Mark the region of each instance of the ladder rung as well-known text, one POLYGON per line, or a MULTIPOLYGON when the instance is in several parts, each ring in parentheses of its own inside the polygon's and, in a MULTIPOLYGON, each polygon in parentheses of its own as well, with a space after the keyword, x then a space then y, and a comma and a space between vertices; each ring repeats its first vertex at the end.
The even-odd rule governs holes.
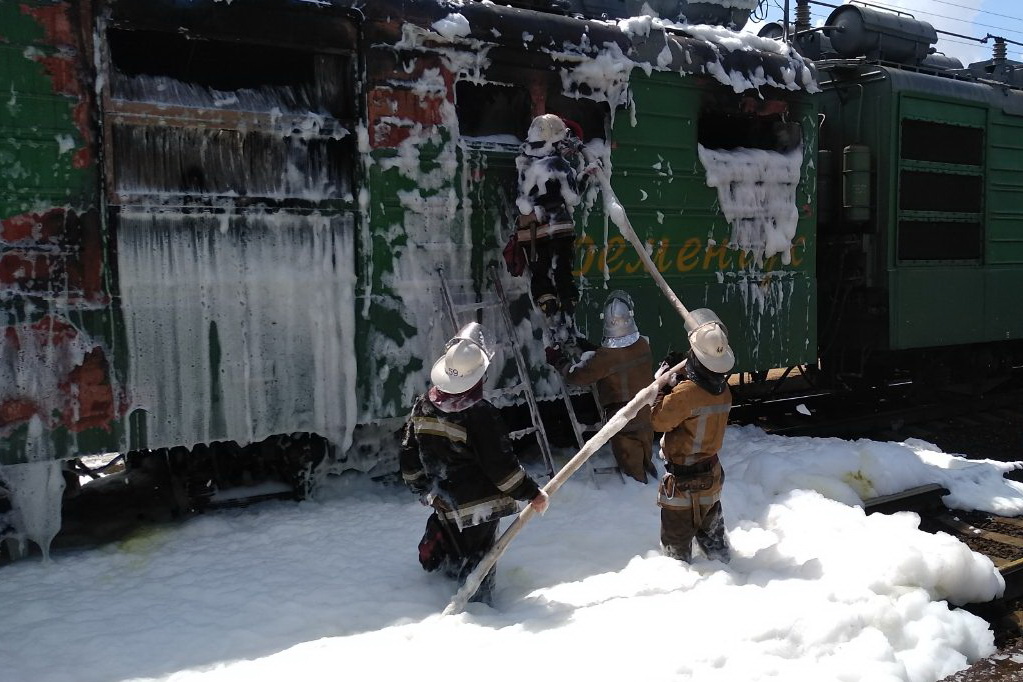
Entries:
POLYGON ((517 430, 509 433, 508 436, 511 440, 517 440, 525 436, 536 432, 537 428, 535 426, 531 426, 523 429, 517 430))
POLYGON ((474 303, 458 304, 453 306, 454 311, 457 313, 473 311, 490 308, 493 308, 501 306, 501 302, 472 302, 474 303))
POLYGON ((527 386, 521 382, 514 385, 491 391, 487 391, 488 400, 491 397, 496 397, 510 395, 514 395, 523 392, 527 386))

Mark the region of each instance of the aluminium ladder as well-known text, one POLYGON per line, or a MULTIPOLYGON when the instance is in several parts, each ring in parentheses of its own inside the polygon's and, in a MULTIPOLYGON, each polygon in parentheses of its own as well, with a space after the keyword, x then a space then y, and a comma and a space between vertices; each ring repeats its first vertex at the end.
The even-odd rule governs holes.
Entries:
POLYGON ((538 407, 528 371, 508 308, 506 297, 495 267, 491 265, 487 270, 498 294, 498 301, 490 303, 479 301, 469 303, 459 306, 454 303, 442 267, 437 269, 445 308, 450 324, 456 332, 460 329, 456 313, 466 311, 476 311, 489 307, 500 307, 508 339, 505 345, 511 349, 515 361, 519 382, 505 391, 511 393, 522 393, 526 401, 532 425, 508 434, 513 440, 529 434, 534 433, 546 467, 548 477, 554 477, 555 470, 549 442, 538 407))
MULTIPOLYGON (((510 393, 523 393, 530 415, 532 426, 510 433, 513 440, 534 432, 550 478, 555 474, 549 441, 539 410, 526 363, 522 355, 520 343, 512 320, 506 293, 495 265, 488 265, 488 274, 498 299, 491 302, 476 301, 460 305, 455 304, 442 267, 437 269, 446 313, 452 328, 456 331, 460 328, 456 313, 481 310, 485 308, 498 307, 508 336, 505 346, 510 347, 515 361, 519 383, 504 390, 510 393)), ((561 373, 555 370, 559 394, 565 407, 577 447, 582 450, 589 433, 595 433, 607 421, 594 384, 589 388, 598 411, 598 423, 594 425, 583 425, 578 419, 567 383, 561 373)), ((595 485, 599 488, 598 474, 617 474, 621 482, 625 482, 624 476, 617 465, 605 466, 593 466, 591 472, 595 485)), ((550 330, 543 328, 545 345, 552 345, 550 330)), ((543 315, 536 308, 535 301, 529 296, 530 305, 537 315, 543 315)))
MULTIPOLYGON (((597 410, 598 420, 597 424, 583 426, 578 419, 571 397, 569 385, 560 371, 555 370, 554 373, 557 377, 559 392, 564 404, 578 448, 582 449, 587 439, 587 434, 596 433, 606 422, 606 416, 599 399, 597 388, 595 384, 590 386, 590 392, 597 410)), ((597 477, 604 474, 617 474, 621 483, 625 484, 625 478, 619 467, 615 464, 608 466, 598 466, 594 464, 591 468, 591 473, 595 487, 599 488, 599 481, 597 477)), ((544 327, 543 336, 545 346, 552 346, 556 343, 550 328, 544 327)), ((500 297, 505 300, 502 288, 496 272, 492 270, 491 274, 500 297)), ((536 315, 545 317, 530 294, 529 299, 536 315)))

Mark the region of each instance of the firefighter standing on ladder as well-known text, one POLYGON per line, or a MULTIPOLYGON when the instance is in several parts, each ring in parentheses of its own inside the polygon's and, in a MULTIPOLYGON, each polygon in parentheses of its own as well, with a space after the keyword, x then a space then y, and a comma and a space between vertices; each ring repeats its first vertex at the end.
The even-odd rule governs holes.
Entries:
MULTIPOLYGON (((691 561, 692 543, 695 539, 707 558, 728 562, 730 557, 720 499, 724 473, 718 458, 731 405, 731 395, 727 382, 727 374, 734 366, 734 354, 728 343, 727 332, 720 320, 710 309, 693 310, 686 324, 691 349, 687 358, 683 376, 673 376, 665 385, 652 406, 652 423, 655 430, 664 433, 660 448, 666 470, 658 490, 658 504, 661 509, 661 545, 665 554, 686 562, 691 561)), ((662 373, 675 364, 666 359, 657 373, 662 373)))
MULTIPOLYGON (((582 142, 575 130, 579 125, 553 114, 544 114, 534 118, 527 132, 527 138, 516 160, 518 175, 518 194, 516 205, 519 213, 513 235, 505 249, 505 260, 512 275, 519 276, 529 267, 531 294, 537 306, 547 318, 549 327, 574 330, 574 313, 579 295, 572 273, 575 263, 576 230, 572 211, 581 201, 582 187, 587 171, 582 154, 582 142)), ((573 333, 568 333, 563 341, 572 342, 573 333)))

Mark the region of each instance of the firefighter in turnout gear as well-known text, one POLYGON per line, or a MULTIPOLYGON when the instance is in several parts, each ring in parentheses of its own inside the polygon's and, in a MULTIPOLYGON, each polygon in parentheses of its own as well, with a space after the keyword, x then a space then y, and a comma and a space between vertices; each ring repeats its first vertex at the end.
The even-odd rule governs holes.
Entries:
POLYGON ((562 118, 554 114, 544 114, 535 118, 528 129, 526 142, 516 160, 518 186, 516 230, 505 252, 509 270, 515 275, 522 274, 528 262, 532 299, 553 324, 571 326, 571 320, 578 298, 578 289, 572 275, 575 261, 575 244, 576 234, 573 216, 573 208, 580 203, 585 164, 581 152, 582 142, 562 118))
MULTIPOLYGON (((548 497, 517 461, 504 425, 496 408, 483 398, 483 383, 491 357, 482 327, 474 322, 465 326, 448 342, 446 351, 434 364, 431 373, 432 386, 426 394, 417 398, 404 430, 400 451, 400 467, 404 482, 428 505, 434 509, 426 524, 426 531, 420 543, 420 561, 426 571, 443 569, 447 575, 460 581, 469 575, 495 543, 500 518, 517 513, 516 500, 529 501, 537 512, 545 511, 548 497)), ((491 603, 494 573, 492 568, 471 600, 491 603)))
MULTIPOLYGON (((603 315, 603 335, 601 346, 590 353, 583 354, 579 361, 573 364, 556 348, 548 350, 548 358, 569 383, 577 385, 596 384, 600 403, 608 417, 616 413, 640 391, 653 381, 652 355, 648 340, 640 334, 634 318, 634 305, 630 296, 621 290, 611 292, 606 300, 603 315)), ((648 475, 656 480, 657 473, 651 458, 654 431, 651 425, 650 406, 644 406, 632 420, 610 440, 612 451, 619 468, 623 473, 645 484, 648 475)))
MULTIPOLYGON (((692 311, 686 325, 691 349, 687 357, 683 375, 671 377, 654 402, 652 409, 652 428, 662 433, 661 450, 666 470, 658 489, 658 504, 661 509, 661 544, 664 554, 689 562, 694 537, 707 558, 729 562, 730 552, 725 533, 720 496, 724 475, 718 456, 726 428, 731 399, 726 376, 734 364, 734 355, 728 343, 727 331, 717 316, 707 308, 692 311)), ((658 371, 658 376, 676 363, 666 359, 658 371)))

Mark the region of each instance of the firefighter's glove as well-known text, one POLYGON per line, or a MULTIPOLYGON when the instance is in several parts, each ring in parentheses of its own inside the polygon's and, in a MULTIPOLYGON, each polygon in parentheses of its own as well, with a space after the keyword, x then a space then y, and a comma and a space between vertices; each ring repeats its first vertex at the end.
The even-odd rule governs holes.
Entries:
POLYGON ((530 501, 530 505, 534 510, 536 512, 540 514, 544 514, 548 507, 549 503, 549 496, 545 491, 541 489, 538 494, 530 501))
MULTIPOLYGON (((677 352, 670 352, 660 364, 655 373, 655 377, 659 378, 684 360, 685 356, 677 352)), ((670 393, 681 380, 682 376, 676 372, 672 372, 665 383, 661 385, 659 393, 664 396, 670 393)))
POLYGON ((671 393, 673 389, 677 386, 681 378, 678 373, 672 372, 665 383, 660 386, 659 395, 665 396, 671 393))
POLYGON ((502 253, 508 272, 513 276, 517 277, 522 275, 525 271, 527 264, 526 255, 518 240, 517 233, 513 232, 502 253))
POLYGON ((560 345, 554 344, 556 345, 545 347, 546 362, 552 366, 560 372, 567 363, 567 359, 560 345))

